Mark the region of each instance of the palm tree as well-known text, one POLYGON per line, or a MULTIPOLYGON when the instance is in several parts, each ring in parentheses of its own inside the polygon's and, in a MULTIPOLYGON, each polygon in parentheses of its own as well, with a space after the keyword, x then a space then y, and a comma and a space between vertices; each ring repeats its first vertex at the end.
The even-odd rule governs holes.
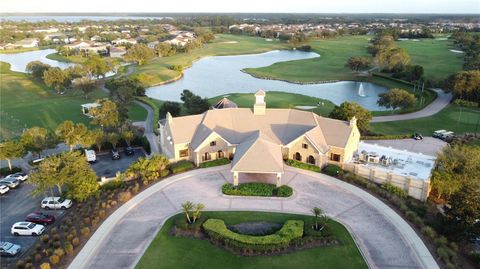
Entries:
POLYGON ((201 203, 199 203, 195 206, 195 210, 192 215, 193 215, 193 222, 194 224, 199 217, 200 217, 201 213, 201 212, 205 207, 205 205, 201 203))
POLYGON ((313 215, 314 213, 315 219, 315 225, 314 229, 317 230, 319 230, 319 226, 318 221, 319 217, 321 216, 323 212, 321 211, 323 210, 318 207, 314 207, 312 210, 313 215))
POLYGON ((187 219, 188 223, 192 223, 191 218, 190 220, 190 216, 191 210, 192 210, 194 206, 192 202, 188 201, 186 201, 181 205, 182 207, 182 209, 187 219))

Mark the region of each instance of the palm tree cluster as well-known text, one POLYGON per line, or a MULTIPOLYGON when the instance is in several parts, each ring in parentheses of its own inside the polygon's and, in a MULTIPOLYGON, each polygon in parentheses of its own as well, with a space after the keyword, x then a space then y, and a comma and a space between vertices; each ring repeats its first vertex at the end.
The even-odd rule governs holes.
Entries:
POLYGON ((181 206, 187 220, 189 224, 193 224, 194 223, 199 219, 203 209, 205 208, 205 205, 201 203, 195 204, 193 202, 189 201, 185 201, 181 206))

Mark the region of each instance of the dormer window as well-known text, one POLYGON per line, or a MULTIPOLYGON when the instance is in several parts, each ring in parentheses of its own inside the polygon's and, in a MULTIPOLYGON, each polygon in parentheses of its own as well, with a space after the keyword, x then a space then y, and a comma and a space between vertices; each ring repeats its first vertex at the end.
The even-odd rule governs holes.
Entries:
POLYGON ((304 143, 302 145, 303 150, 304 149, 308 149, 308 144, 304 143))
POLYGON ((211 147, 216 146, 216 141, 211 141, 210 144, 211 147))

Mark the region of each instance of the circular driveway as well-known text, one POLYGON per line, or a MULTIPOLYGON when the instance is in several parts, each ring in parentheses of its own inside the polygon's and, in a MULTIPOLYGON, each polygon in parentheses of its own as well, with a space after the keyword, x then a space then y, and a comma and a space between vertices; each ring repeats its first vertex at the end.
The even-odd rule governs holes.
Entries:
POLYGON ((179 212, 184 201, 200 202, 206 205, 206 210, 249 210, 309 214, 314 205, 320 207, 331 217, 344 224, 350 230, 370 268, 418 268, 432 269, 439 268, 432 256, 421 240, 410 226, 390 208, 368 193, 354 186, 325 175, 288 167, 287 166, 282 181, 295 189, 294 197, 287 198, 226 197, 221 194, 220 187, 226 182, 231 182, 230 165, 226 166, 195 170, 168 178, 150 187, 136 196, 113 213, 97 230, 68 268, 133 268, 136 264, 165 221, 171 216, 179 212))

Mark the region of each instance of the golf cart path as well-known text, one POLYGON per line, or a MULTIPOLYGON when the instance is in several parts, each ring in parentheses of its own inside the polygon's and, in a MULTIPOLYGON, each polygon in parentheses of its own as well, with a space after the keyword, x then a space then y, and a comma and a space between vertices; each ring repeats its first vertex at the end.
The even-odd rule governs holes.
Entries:
MULTIPOLYGON (((294 197, 284 198, 233 197, 222 195, 220 189, 225 182, 231 182, 230 164, 225 166, 194 170, 167 178, 153 185, 130 200, 110 215, 95 232, 68 267, 72 269, 89 268, 134 268, 166 220, 181 211, 181 203, 187 200, 204 203, 207 210, 241 211, 242 210, 310 214, 311 208, 317 206, 323 209, 327 215, 342 223, 351 233, 370 268, 383 268, 388 269, 399 268, 438 269, 438 265, 422 241, 411 227, 389 207, 368 193, 354 186, 323 174, 287 167, 282 180, 294 189, 294 197)), ((253 174, 256 181, 270 182, 274 180, 265 175, 253 174)))
POLYGON ((381 122, 398 121, 414 119, 432 116, 433 115, 439 112, 447 106, 451 102, 452 98, 452 93, 446 93, 440 89, 433 89, 437 94, 437 98, 430 104, 421 110, 416 112, 411 113, 394 115, 388 116, 378 116, 372 118, 371 122, 381 122))

